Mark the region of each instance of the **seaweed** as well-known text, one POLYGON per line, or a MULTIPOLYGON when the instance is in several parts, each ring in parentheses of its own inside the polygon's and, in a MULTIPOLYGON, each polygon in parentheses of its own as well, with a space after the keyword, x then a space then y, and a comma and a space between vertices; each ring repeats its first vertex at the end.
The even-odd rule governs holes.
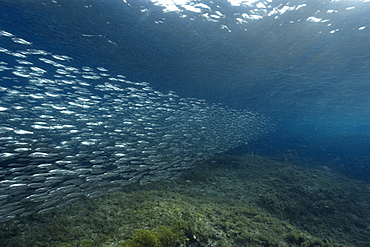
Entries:
POLYGON ((166 226, 160 226, 156 228, 151 230, 144 229, 140 229, 136 230, 132 239, 125 242, 121 244, 117 245, 117 247, 172 247, 179 246, 182 240, 184 240, 184 235, 180 232, 176 231, 175 228, 170 228, 166 226))
POLYGON ((349 182, 326 171, 315 171, 285 163, 277 162, 257 156, 242 156, 238 157, 222 157, 201 165, 176 179, 170 179, 144 186, 130 185, 119 191, 98 198, 76 201, 73 205, 50 212, 0 224, 2 246, 7 247, 13 246, 68 247, 177 247, 210 246, 219 247, 258 246, 298 246, 302 247, 339 246, 367 246, 370 242, 366 226, 369 220, 369 210, 364 191, 358 185, 355 190, 349 182), (205 175, 195 175, 206 171, 208 179, 199 179, 205 175))

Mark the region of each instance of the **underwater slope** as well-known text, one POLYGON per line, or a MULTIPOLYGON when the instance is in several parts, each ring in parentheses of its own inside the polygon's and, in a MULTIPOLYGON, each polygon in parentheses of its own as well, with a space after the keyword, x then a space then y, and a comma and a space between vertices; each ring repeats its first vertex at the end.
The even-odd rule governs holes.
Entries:
POLYGON ((86 67, 78 68, 73 66, 73 58, 35 49, 31 43, 3 30, 0 33, 1 44, 0 51, 0 117, 0 163, 2 168, 0 175, 0 221, 5 221, 16 216, 48 211, 59 205, 76 200, 82 196, 95 197, 108 190, 112 191, 130 183, 137 182, 143 184, 173 175, 184 169, 191 167, 195 162, 200 161, 249 141, 267 132, 271 128, 267 118, 250 111, 236 111, 221 105, 209 104, 202 100, 190 98, 180 98, 173 91, 166 94, 153 90, 146 81, 137 83, 126 80, 123 75, 112 75, 103 67, 94 68, 86 67))
POLYGON ((231 156, 219 155, 185 172, 175 179, 167 179, 154 183, 141 186, 134 184, 127 185, 120 191, 89 200, 81 200, 59 210, 43 214, 0 223, 0 237, 4 247, 53 246, 63 247, 72 246, 114 246, 118 247, 147 246, 181 246, 185 247, 206 246, 222 247, 253 246, 309 246, 322 247, 369 246, 370 241, 369 226, 370 216, 369 189, 367 184, 346 178, 324 167, 311 168, 299 166, 294 163, 282 162, 254 155, 231 156))

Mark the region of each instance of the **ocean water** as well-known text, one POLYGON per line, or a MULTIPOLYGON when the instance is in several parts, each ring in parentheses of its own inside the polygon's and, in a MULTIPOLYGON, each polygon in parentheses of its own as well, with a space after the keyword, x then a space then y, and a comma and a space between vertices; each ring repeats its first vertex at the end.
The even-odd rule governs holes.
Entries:
POLYGON ((36 0, 0 1, 0 216, 0 223, 38 213, 49 212, 61 206, 75 202, 82 197, 94 198, 136 182, 144 184, 175 176, 203 161, 220 154, 257 154, 270 157, 294 157, 304 163, 311 161, 355 180, 370 182, 370 16, 370 0, 294 1, 268 0, 161 1, 123 0, 36 0))

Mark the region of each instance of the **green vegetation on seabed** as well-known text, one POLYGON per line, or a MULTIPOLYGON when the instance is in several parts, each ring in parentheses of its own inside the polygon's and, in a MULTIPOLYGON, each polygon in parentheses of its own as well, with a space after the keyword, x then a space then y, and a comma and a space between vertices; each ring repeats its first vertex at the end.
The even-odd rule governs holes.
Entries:
POLYGON ((342 177, 326 168, 316 169, 297 166, 286 162, 280 162, 254 155, 222 156, 201 164, 177 178, 161 181, 144 186, 134 185, 125 186, 120 192, 115 192, 99 198, 82 200, 72 205, 47 213, 9 221, 0 225, 0 242, 2 247, 43 246, 68 247, 172 247, 183 247, 286 246, 370 246, 370 202, 368 185, 342 177))

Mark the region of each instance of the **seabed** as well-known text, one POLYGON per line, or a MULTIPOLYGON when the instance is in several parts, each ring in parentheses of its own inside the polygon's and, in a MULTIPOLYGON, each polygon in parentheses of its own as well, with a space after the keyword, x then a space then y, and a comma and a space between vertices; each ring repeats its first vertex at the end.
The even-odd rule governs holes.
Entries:
POLYGON ((314 168, 297 164, 293 161, 269 158, 249 154, 247 155, 221 155, 198 165, 177 177, 145 185, 133 184, 99 198, 81 200, 69 205, 44 214, 38 214, 5 222, 0 225, 0 241, 2 247, 42 246, 69 247, 173 247, 177 246, 182 247, 293 246, 370 246, 370 187, 367 183, 344 177, 325 166, 318 165, 314 168))

